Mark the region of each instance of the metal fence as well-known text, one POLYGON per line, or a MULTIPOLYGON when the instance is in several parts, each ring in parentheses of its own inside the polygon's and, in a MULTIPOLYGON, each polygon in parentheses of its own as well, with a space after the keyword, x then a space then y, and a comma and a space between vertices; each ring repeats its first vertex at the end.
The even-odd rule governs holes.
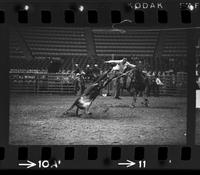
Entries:
MULTIPOLYGON (((44 93, 48 93, 69 94, 73 95, 77 92, 75 92, 75 88, 74 81, 70 80, 69 76, 65 74, 41 73, 10 73, 9 79, 10 85, 10 92, 20 93, 37 93, 35 94, 44 93)), ((159 86, 159 95, 172 96, 186 96, 187 94, 187 74, 185 73, 179 73, 175 75, 165 75, 159 76, 160 80, 165 84, 163 86, 159 86)), ((114 92, 114 83, 112 82, 103 91, 103 93, 108 93, 112 95, 114 92)), ((122 91, 120 95, 129 95, 126 91, 122 91)), ((154 89, 151 89, 150 94, 150 95, 154 95, 154 89)))
MULTIPOLYGON (((181 72, 174 75, 160 75, 159 78, 162 82, 165 85, 159 86, 158 87, 158 92, 160 96, 187 96, 187 73, 181 72)), ((116 83, 112 82, 102 92, 106 94, 107 92, 111 95, 113 94, 115 90, 114 89, 115 84, 116 83)), ((156 95, 155 88, 156 87, 151 86, 150 89, 149 95, 152 96, 156 95)), ((127 91, 122 89, 121 91, 121 95, 130 95, 127 91)), ((149 77, 152 78, 154 77, 149 77)), ((122 82, 121 83, 122 85, 122 82)))
POLYGON ((160 80, 162 81, 164 85, 159 87, 160 95, 178 96, 187 96, 187 74, 185 73, 179 73, 175 75, 171 75, 159 76, 160 80))
POLYGON ((75 94, 75 90, 73 81, 69 81, 68 75, 62 74, 56 74, 50 73, 46 74, 42 73, 10 73, 9 79, 10 85, 10 92, 37 93, 60 93, 71 94, 75 94))

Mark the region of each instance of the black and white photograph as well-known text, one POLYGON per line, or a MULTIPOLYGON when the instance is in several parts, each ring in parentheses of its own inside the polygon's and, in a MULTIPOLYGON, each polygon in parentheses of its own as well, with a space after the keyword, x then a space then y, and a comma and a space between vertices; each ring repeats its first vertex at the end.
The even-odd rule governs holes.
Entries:
POLYGON ((26 26, 22 27, 9 27, 9 94, 10 98, 9 111, 9 144, 14 145, 186 145, 187 117, 187 79, 188 73, 187 66, 188 62, 187 51, 187 34, 186 30, 153 29, 149 30, 130 28, 113 30, 108 28, 78 27, 53 27, 26 26))

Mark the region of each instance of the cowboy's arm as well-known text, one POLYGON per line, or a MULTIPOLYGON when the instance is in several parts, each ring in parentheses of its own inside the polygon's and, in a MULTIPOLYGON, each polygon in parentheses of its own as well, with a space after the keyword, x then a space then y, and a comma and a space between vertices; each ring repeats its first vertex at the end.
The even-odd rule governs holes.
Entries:
POLYGON ((117 64, 122 62, 122 60, 108 60, 110 61, 105 61, 105 63, 116 63, 117 64))
POLYGON ((135 68, 137 66, 133 64, 132 64, 128 62, 127 61, 127 66, 132 67, 130 68, 135 68))

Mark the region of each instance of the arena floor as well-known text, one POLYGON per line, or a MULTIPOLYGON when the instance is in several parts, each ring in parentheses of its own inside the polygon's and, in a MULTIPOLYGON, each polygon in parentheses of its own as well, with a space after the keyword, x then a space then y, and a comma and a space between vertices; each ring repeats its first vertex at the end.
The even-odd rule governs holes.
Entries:
POLYGON ((126 144, 143 145, 154 144, 152 145, 171 144, 186 144, 186 139, 185 135, 186 129, 186 98, 182 97, 150 97, 150 107, 143 107, 141 104, 142 99, 138 98, 137 108, 130 108, 128 104, 131 104, 131 97, 124 97, 120 100, 113 99, 112 97, 98 97, 93 104, 91 108, 92 116, 87 116, 83 115, 78 117, 75 116, 75 109, 67 116, 60 115, 73 103, 75 96, 55 95, 17 95, 11 95, 10 100, 10 144, 23 145, 84 145, 88 144, 99 145, 105 145, 109 144, 116 145, 126 144))

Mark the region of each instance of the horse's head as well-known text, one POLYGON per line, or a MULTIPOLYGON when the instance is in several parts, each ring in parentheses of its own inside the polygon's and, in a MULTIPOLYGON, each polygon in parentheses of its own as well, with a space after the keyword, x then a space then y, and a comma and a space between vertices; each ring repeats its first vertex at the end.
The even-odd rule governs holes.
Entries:
POLYGON ((130 77, 131 77, 133 81, 138 82, 146 82, 149 78, 146 73, 139 69, 135 69, 130 73, 130 77))

